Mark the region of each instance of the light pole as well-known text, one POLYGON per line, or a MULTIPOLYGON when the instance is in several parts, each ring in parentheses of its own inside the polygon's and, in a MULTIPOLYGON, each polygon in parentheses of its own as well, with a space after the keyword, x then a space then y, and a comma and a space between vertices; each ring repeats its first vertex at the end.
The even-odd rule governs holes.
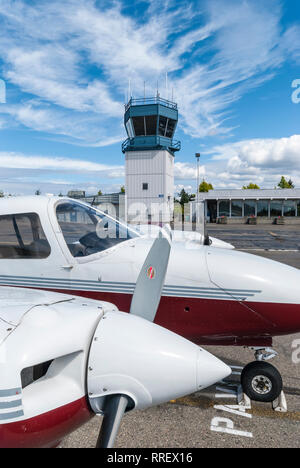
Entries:
POLYGON ((196 202, 198 206, 199 198, 199 187, 200 183, 199 176, 199 167, 200 155, 201 157, 200 153, 196 153, 195 155, 197 163, 197 183, 196 198, 196 202))

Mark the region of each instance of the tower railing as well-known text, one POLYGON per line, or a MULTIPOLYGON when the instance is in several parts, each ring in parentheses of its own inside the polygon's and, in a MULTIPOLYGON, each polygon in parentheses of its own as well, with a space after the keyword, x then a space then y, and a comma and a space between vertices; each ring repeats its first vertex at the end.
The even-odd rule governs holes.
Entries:
POLYGON ((173 102, 157 96, 158 97, 148 98, 136 98, 138 99, 131 98, 127 104, 125 106, 125 111, 126 111, 132 106, 146 105, 153 104, 161 104, 165 106, 173 109, 177 109, 178 108, 177 104, 173 102))

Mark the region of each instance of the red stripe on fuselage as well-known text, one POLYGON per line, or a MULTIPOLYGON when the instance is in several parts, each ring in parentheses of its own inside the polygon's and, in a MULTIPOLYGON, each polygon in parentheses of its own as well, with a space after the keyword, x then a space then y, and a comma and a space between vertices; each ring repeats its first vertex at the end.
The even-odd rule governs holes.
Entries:
MULTIPOLYGON (((167 296, 162 296, 155 322, 160 325, 200 345, 211 344, 249 346, 271 346, 273 336, 287 335, 300 332, 300 304, 289 304, 254 302, 240 302, 236 300, 221 300, 167 296)), ((122 311, 129 313, 132 295, 112 292, 105 292, 69 290, 48 290, 113 303, 122 311)))
POLYGON ((0 448, 50 448, 56 446, 62 439, 92 418, 93 414, 88 405, 86 397, 51 411, 26 420, 0 425, 0 448))

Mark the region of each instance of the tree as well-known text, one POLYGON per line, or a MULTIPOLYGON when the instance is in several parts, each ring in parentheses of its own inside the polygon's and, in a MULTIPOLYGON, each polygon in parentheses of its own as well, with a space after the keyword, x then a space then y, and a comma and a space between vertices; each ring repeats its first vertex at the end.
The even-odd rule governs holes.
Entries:
POLYGON ((243 186, 244 191, 245 190, 250 189, 260 189, 260 188, 257 184, 251 183, 250 182, 248 186, 243 186))
POLYGON ((35 195, 39 196, 40 194, 41 196, 41 192, 39 188, 37 191, 36 189, 35 195))
POLYGON ((210 192, 208 191, 213 190, 213 188, 212 184, 208 183, 204 180, 203 180, 201 184, 199 186, 199 192, 210 192))
POLYGON ((103 195, 101 190, 98 191, 98 196, 102 196, 103 195))
POLYGON ((286 180, 284 176, 282 176, 280 182, 278 183, 278 187, 282 189, 290 189, 294 188, 294 185, 291 179, 288 181, 286 180))
POLYGON ((122 186, 120 190, 120 193, 125 194, 125 186, 122 186))
POLYGON ((191 198, 191 196, 183 189, 182 189, 179 195, 180 199, 179 202, 181 206, 182 223, 184 223, 184 213, 185 205, 189 203, 191 198))
POLYGON ((190 199, 190 195, 183 189, 182 189, 179 195, 180 197, 180 203, 182 206, 182 208, 185 204, 189 203, 190 199))
POLYGON ((4 196, 4 192, 2 191, 0 191, 0 198, 3 198, 4 196))

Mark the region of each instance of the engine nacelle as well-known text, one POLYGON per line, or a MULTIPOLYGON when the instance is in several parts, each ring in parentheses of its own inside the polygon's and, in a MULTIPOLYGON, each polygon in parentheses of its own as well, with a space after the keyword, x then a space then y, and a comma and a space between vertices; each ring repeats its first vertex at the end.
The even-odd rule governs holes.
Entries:
POLYGON ((127 396, 132 403, 128 409, 142 409, 174 399, 201 390, 226 377, 231 374, 231 369, 221 361, 209 353, 183 338, 157 325, 138 317, 119 312, 115 313, 105 313, 99 323, 90 350, 87 381, 90 404, 95 413, 102 413, 106 396, 119 394, 127 396))

